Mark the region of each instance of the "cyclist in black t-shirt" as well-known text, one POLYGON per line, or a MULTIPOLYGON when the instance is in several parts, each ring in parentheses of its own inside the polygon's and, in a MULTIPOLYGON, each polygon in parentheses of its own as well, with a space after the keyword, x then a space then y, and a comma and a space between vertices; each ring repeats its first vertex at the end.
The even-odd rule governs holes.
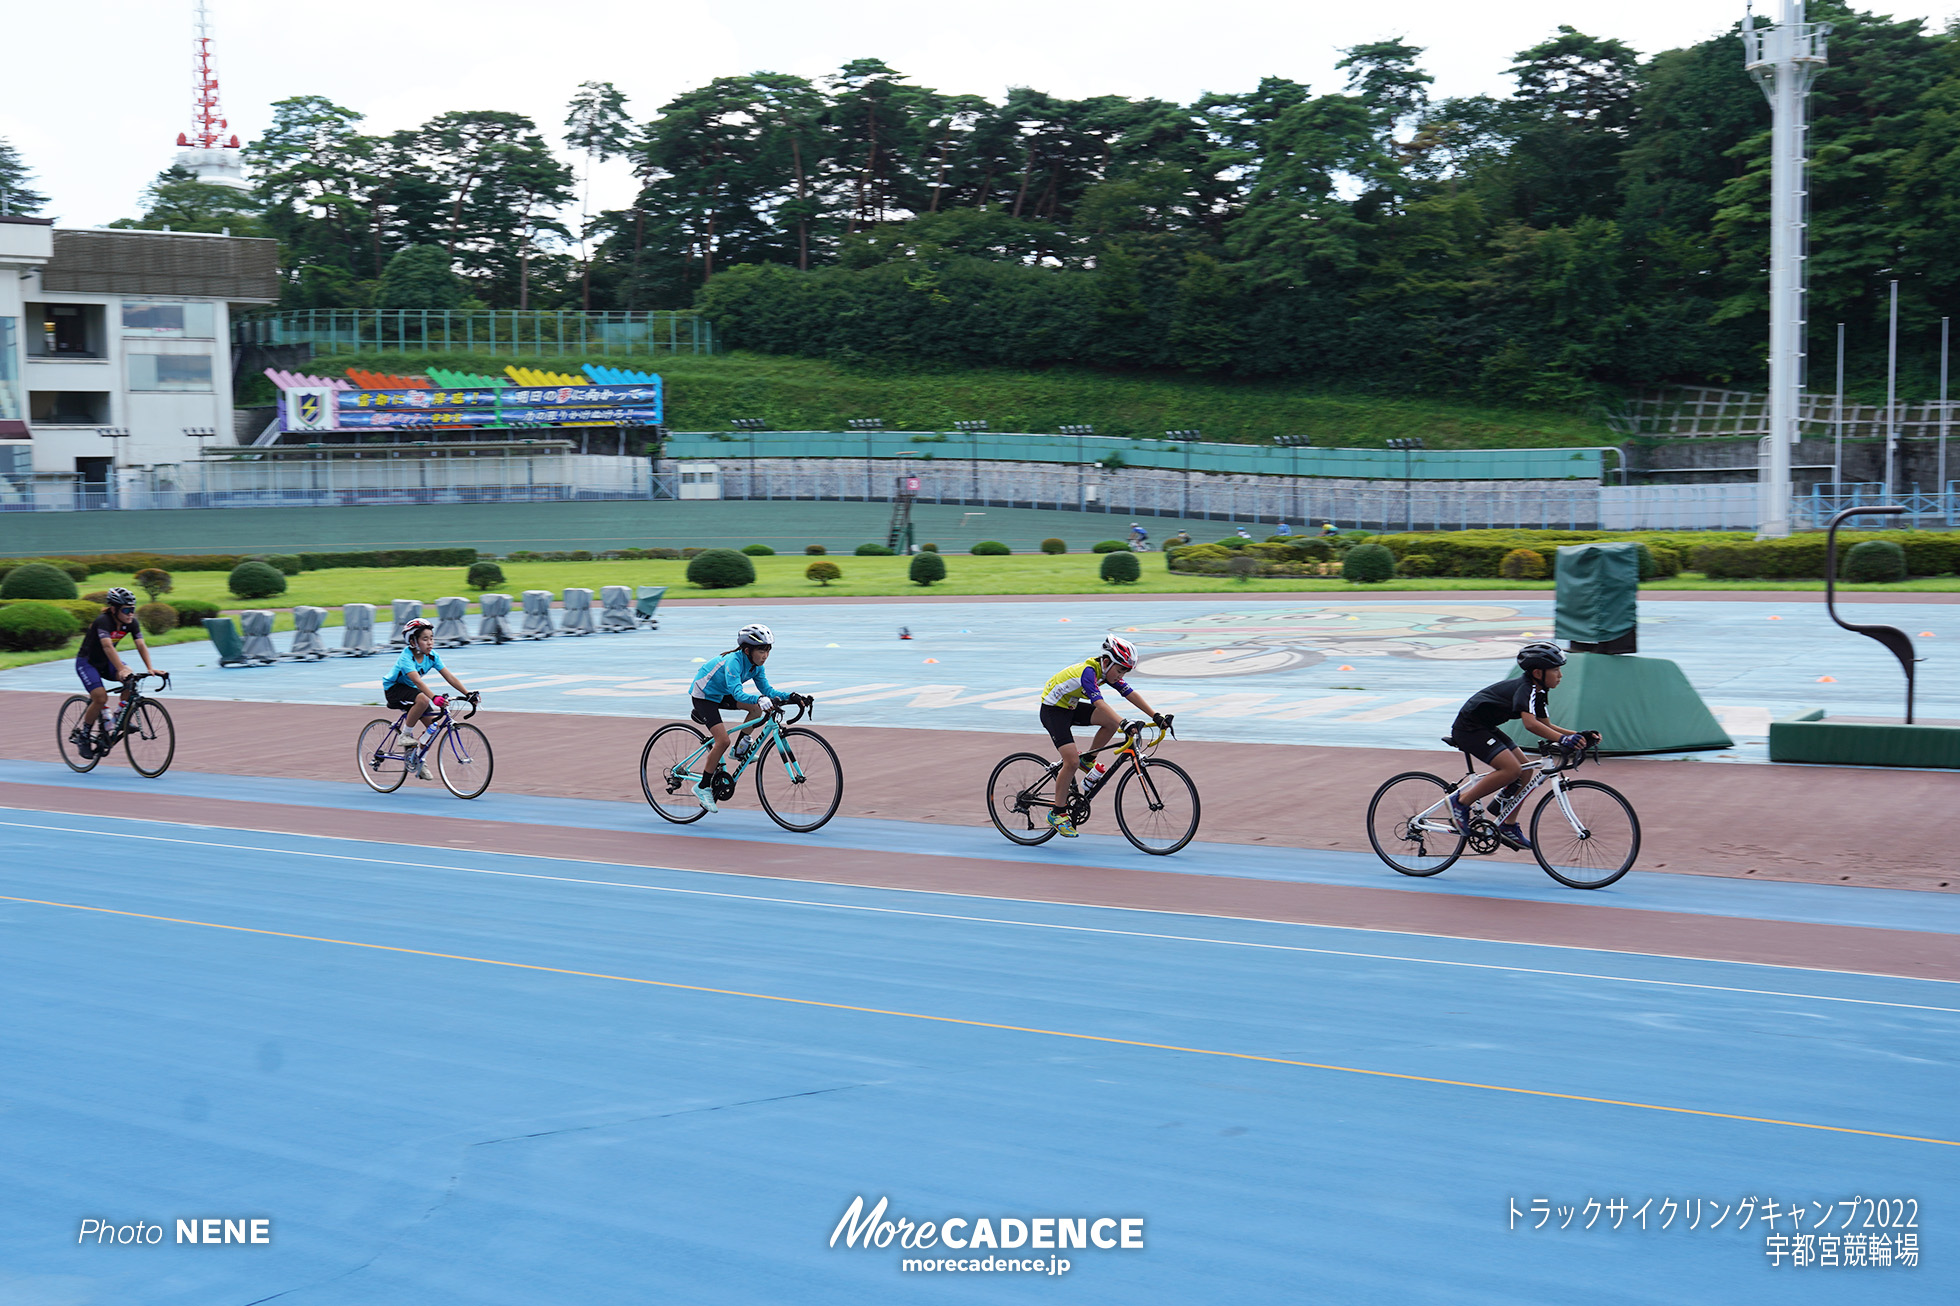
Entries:
POLYGON ((124 636, 131 636, 148 672, 157 673, 135 616, 136 600, 130 590, 119 586, 106 592, 104 610, 85 630, 75 661, 75 671, 90 697, 74 741, 86 757, 92 747, 106 750, 107 725, 103 729, 104 740, 91 744, 91 730, 98 722, 107 698, 105 682, 116 683, 125 701, 129 694, 132 674, 114 647, 124 636))
MULTIPOLYGON (((1450 799, 1451 814, 1460 832, 1469 833, 1472 804, 1493 793, 1510 788, 1522 779, 1525 755, 1500 728, 1507 722, 1520 719, 1527 730, 1572 752, 1598 740, 1598 734, 1568 731, 1548 721, 1547 694, 1559 684, 1566 655, 1555 644, 1540 641, 1522 646, 1516 656, 1524 675, 1490 685, 1471 696, 1459 712, 1450 735, 1450 743, 1491 766, 1492 772, 1450 799)), ((1526 851, 1532 845, 1514 820, 1498 827, 1498 837, 1513 847, 1526 851)))

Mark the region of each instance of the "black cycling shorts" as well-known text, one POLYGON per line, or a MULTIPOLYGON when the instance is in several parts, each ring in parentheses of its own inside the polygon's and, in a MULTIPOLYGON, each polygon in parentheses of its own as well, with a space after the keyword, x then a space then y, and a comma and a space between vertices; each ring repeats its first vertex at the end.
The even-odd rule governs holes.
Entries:
POLYGON ((1065 746, 1073 742, 1072 728, 1091 725, 1095 703, 1084 700, 1071 709, 1043 703, 1040 708, 1040 722, 1057 748, 1065 746))
POLYGON ((411 683, 399 682, 385 686, 385 701, 390 709, 401 710, 413 707, 421 693, 411 683))
POLYGON ((729 695, 724 695, 718 703, 713 701, 697 697, 692 699, 693 707, 690 719, 706 728, 722 723, 721 709, 745 710, 745 706, 729 695))
POLYGON ((1496 730, 1471 730, 1466 728, 1451 735, 1451 742, 1457 747, 1489 765, 1494 765, 1495 759, 1505 751, 1520 747, 1507 736, 1496 730))

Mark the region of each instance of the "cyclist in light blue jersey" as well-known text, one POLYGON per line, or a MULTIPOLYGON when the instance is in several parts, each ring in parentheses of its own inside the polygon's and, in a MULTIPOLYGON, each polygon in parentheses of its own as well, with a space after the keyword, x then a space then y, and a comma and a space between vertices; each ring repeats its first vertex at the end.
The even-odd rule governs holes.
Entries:
MULTIPOLYGON (((709 661, 690 686, 693 705, 691 719, 710 731, 714 742, 702 765, 703 780, 691 790, 703 808, 711 812, 719 810, 712 791, 712 775, 731 745, 730 732, 721 720, 721 709, 745 709, 748 717, 736 728, 743 731, 761 719, 778 701, 808 704, 808 696, 784 694, 771 685, 762 667, 773 649, 773 633, 766 625, 750 624, 739 630, 737 647, 709 661), (744 683, 754 683, 761 696, 751 696, 743 692, 744 683)), ((741 757, 748 741, 745 735, 736 756, 741 757)))

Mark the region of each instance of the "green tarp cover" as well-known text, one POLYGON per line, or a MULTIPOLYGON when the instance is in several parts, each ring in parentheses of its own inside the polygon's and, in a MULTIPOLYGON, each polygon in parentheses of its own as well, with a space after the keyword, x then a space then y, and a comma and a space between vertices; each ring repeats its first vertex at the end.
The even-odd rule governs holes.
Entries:
POLYGON ((1638 545, 1628 542, 1560 546, 1555 557, 1555 635, 1560 640, 1591 644, 1605 643, 1634 629, 1637 623, 1636 606, 1639 575, 1638 545))
MULTIPOLYGON (((1570 654, 1561 683, 1552 691, 1547 705, 1553 722, 1572 731, 1599 730, 1602 753, 1626 754, 1727 749, 1734 745, 1675 662, 1663 659, 1590 653, 1570 654)), ((1505 728, 1510 736, 1528 749, 1540 741, 1515 721, 1505 728)))
POLYGON ((1923 768, 1960 768, 1960 727, 1826 721, 1821 719, 1775 720, 1770 725, 1769 750, 1771 761, 1850 765, 1884 765, 1923 768))

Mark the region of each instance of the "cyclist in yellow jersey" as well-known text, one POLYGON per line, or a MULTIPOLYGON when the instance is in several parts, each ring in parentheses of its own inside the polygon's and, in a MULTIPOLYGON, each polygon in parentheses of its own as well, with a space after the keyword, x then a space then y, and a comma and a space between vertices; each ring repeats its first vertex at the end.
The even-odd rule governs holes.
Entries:
POLYGON ((1090 751, 1099 750, 1108 744, 1122 723, 1117 709, 1102 697, 1102 686, 1110 687, 1160 725, 1163 719, 1120 676, 1135 667, 1139 658, 1132 643, 1111 634, 1104 642, 1100 654, 1062 670, 1049 680, 1040 699, 1040 721, 1065 764, 1057 774, 1056 796, 1048 818, 1049 825, 1064 837, 1075 837, 1077 831, 1067 815, 1067 794, 1071 778, 1082 764, 1081 753, 1072 733, 1074 727, 1093 724, 1099 727, 1090 751))

